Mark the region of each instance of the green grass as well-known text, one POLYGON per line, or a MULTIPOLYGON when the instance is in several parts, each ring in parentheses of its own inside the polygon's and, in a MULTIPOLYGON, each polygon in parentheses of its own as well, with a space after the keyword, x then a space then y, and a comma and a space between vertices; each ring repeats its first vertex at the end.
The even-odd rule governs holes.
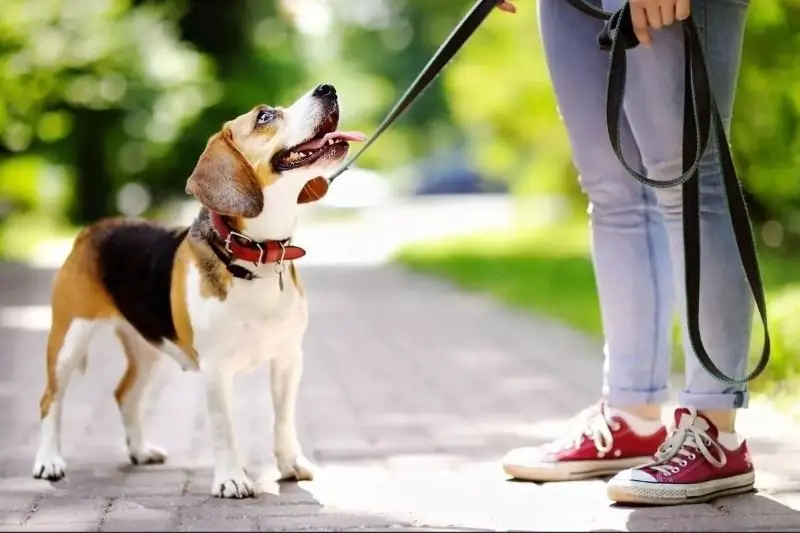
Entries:
MULTIPOLYGON (((464 288, 488 293, 507 304, 559 320, 581 331, 597 337, 601 337, 601 324, 592 266, 589 257, 588 225, 584 219, 549 227, 512 229, 505 233, 491 232, 453 237, 440 241, 414 243, 401 250, 396 258, 411 269, 445 278, 464 288)), ((760 258, 770 314, 770 331, 773 342, 772 358, 768 369, 753 385, 753 389, 777 396, 796 389, 800 381, 800 333, 796 327, 800 316, 800 259, 788 258, 762 251, 760 258)), ((673 347, 673 369, 680 372, 683 367, 683 356, 676 323, 673 347)), ((751 369, 760 353, 762 340, 761 325, 754 328, 751 369)))
POLYGON ((504 234, 490 233, 451 238, 445 241, 416 243, 400 251, 399 259, 411 268, 450 279, 463 288, 488 292, 497 298, 515 307, 535 311, 563 321, 590 334, 600 335, 601 328, 592 267, 587 257, 586 230, 577 224, 529 231, 520 230, 504 234))

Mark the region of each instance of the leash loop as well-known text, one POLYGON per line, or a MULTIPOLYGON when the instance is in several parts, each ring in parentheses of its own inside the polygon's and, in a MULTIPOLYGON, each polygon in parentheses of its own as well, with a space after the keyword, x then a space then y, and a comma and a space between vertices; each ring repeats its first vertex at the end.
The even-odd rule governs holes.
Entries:
POLYGON ((731 385, 742 385, 759 376, 768 365, 771 349, 768 327, 766 303, 755 243, 742 187, 737 175, 720 113, 711 90, 707 66, 698 30, 692 17, 680 22, 684 38, 685 60, 685 82, 682 175, 665 181, 649 179, 631 168, 622 154, 620 138, 620 121, 626 81, 626 50, 636 47, 639 43, 633 31, 629 2, 616 12, 605 11, 583 0, 566 0, 571 6, 589 16, 606 22, 598 38, 598 47, 609 52, 611 57, 607 82, 606 110, 609 139, 616 155, 623 167, 636 179, 647 186, 661 188, 682 187, 685 284, 688 334, 692 347, 702 367, 718 380, 731 385), (708 145, 713 127, 720 156, 726 198, 741 263, 764 329, 764 340, 761 355, 754 369, 741 380, 728 376, 718 368, 706 351, 699 326, 701 249, 699 195, 699 165, 708 145))
MULTIPOLYGON (((628 1, 616 12, 605 11, 584 0, 565 0, 572 6, 588 16, 605 22, 602 32, 598 36, 598 46, 611 55, 607 84, 606 118, 609 140, 617 158, 631 176, 645 185, 656 188, 682 187, 685 282, 688 337, 700 364, 716 379, 732 385, 742 385, 759 376, 765 369, 769 361, 771 349, 764 292, 753 234, 741 184, 738 179, 721 117, 710 87, 707 67, 697 27, 691 17, 680 23, 683 31, 685 54, 685 83, 682 175, 668 180, 653 180, 639 173, 627 163, 621 150, 620 130, 627 70, 626 51, 639 45, 634 32, 628 1), (731 378, 718 368, 706 351, 699 326, 700 290, 700 260, 699 165, 708 145, 712 128, 716 134, 716 143, 720 153, 724 186, 738 252, 745 275, 756 304, 764 330, 764 341, 761 356, 755 368, 742 379, 731 378)), ((328 178, 330 184, 351 166, 422 93, 444 68, 501 0, 478 0, 447 38, 367 142, 355 155, 328 178)))

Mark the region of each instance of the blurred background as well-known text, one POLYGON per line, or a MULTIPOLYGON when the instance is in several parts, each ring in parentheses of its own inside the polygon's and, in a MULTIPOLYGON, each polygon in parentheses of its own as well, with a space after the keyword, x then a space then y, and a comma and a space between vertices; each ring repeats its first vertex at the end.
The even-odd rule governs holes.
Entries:
MULTIPOLYGON (((342 127, 371 133, 468 8, 473 0, 4 0, 0 28, 0 254, 6 262, 53 267, 62 260, 79 226, 107 215, 149 216, 173 222, 189 222, 197 207, 183 193, 185 181, 209 137, 225 121, 260 103, 287 104, 319 82, 335 84, 343 102, 342 127)), ((586 202, 580 193, 540 47, 534 0, 520 0, 518 16, 493 15, 422 98, 335 184, 327 198, 307 209, 302 241, 314 262, 395 262, 492 295, 509 304, 558 319, 590 335, 599 335, 600 325, 588 252, 586 202), (347 235, 353 250, 329 246, 334 235, 347 235)), ((775 360, 758 387, 779 396, 792 389, 800 372, 800 248, 800 189, 796 175, 800 158, 800 9, 799 0, 761 0, 751 4, 732 138, 737 164, 749 197, 768 287, 775 360)), ((676 345, 676 369, 680 368, 680 347, 676 345)))

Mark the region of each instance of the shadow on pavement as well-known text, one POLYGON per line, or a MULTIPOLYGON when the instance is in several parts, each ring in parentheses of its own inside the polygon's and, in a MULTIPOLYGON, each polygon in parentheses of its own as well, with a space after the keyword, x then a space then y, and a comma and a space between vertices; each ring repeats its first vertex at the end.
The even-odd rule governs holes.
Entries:
MULTIPOLYGON (((253 499, 235 500, 214 498, 208 494, 209 486, 201 468, 197 481, 177 495, 169 482, 159 486, 159 481, 174 477, 174 469, 158 468, 149 472, 145 469, 120 480, 116 472, 97 470, 74 470, 67 482, 49 483, 20 478, 13 487, 6 478, 0 488, 0 531, 258 531, 323 531, 327 530, 398 531, 405 529, 418 529, 424 525, 387 514, 354 511, 323 504, 300 483, 274 483, 253 499)), ((458 528, 463 531, 479 531, 475 529, 458 528)))
POLYGON ((591 531, 626 531, 637 532, 670 531, 796 531, 800 528, 800 512, 763 494, 752 493, 744 495, 718 499, 706 504, 697 504, 659 507, 653 506, 634 506, 612 505, 613 508, 628 512, 625 527, 620 529, 595 529, 591 531))

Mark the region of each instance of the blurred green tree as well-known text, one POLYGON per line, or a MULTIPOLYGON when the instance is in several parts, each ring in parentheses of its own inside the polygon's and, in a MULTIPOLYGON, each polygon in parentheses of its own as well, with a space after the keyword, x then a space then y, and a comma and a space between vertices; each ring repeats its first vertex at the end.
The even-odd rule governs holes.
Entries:
POLYGON ((141 3, 133 8, 127 0, 98 0, 90 3, 77 0, 50 0, 46 1, 6 0, 0 22, 0 66, 5 74, 0 82, 0 123, 3 133, 1 141, 7 154, 25 151, 43 156, 38 173, 22 176, 0 171, 0 181, 27 180, 27 188, 16 185, 0 186, 6 190, 27 190, 27 204, 35 204, 40 192, 37 186, 46 161, 68 165, 73 172, 71 219, 76 222, 87 222, 112 211, 112 197, 116 186, 128 176, 148 167, 150 159, 158 157, 200 110, 211 103, 211 64, 178 37, 174 25, 177 12, 173 4, 141 3))
POLYGON ((288 104, 302 92, 309 90, 305 66, 295 58, 296 32, 281 2, 266 2, 259 0, 226 0, 223 10, 219 2, 204 0, 186 0, 179 26, 182 38, 207 56, 215 66, 216 94, 212 105, 206 107, 169 150, 170 157, 162 159, 156 167, 151 167, 141 174, 140 179, 158 183, 158 190, 167 193, 182 193, 186 180, 210 136, 221 128, 223 123, 247 111, 259 103, 278 105, 288 104))
MULTIPOLYGON (((366 130, 375 128, 411 83, 472 2, 464 0, 304 0, 316 8, 328 10, 329 20, 324 30, 318 30, 317 40, 311 39, 309 47, 324 45, 325 51, 313 50, 308 56, 341 90, 358 125, 366 130)), ((403 165, 459 142, 462 138, 458 125, 452 123, 446 93, 439 79, 431 85, 425 93, 360 161, 362 165, 385 169, 403 165)))
MULTIPOLYGON (((46 210, 54 214, 68 204, 71 221, 82 223, 115 211, 115 195, 126 182, 144 184, 156 205, 175 194, 182 195, 184 184, 208 138, 225 121, 260 102, 285 104, 318 82, 334 82, 343 98, 343 126, 372 131, 469 7, 473 0, 164 0, 4 0, 0 29, 0 196, 0 218, 14 208, 46 210)), ((536 1, 519 2, 518 16, 492 16, 409 112, 361 159, 362 166, 391 170, 462 143, 479 171, 509 181, 515 194, 557 194, 584 208, 563 127, 559 119, 536 27, 536 1)), ((793 178, 799 159, 800 79, 800 0, 763 0, 751 4, 732 138, 738 166, 759 220, 773 220, 781 235, 800 235, 799 192, 793 178)))
POLYGON ((778 233, 768 244, 794 249, 800 242, 800 188, 797 181, 800 164, 800 52, 800 0, 762 0, 750 4, 740 77, 733 120, 731 142, 740 176, 749 195, 753 214, 762 222, 773 221, 777 223, 778 233))
POLYGON ((113 0, 56 0, 36 2, 10 0, 4 4, 4 16, 0 22, 0 66, 6 74, 0 82, 0 122, 7 172, 0 171, 0 193, 22 207, 33 207, 42 198, 40 179, 48 162, 67 165, 72 172, 70 218, 74 223, 84 223, 115 212, 114 195, 124 183, 135 181, 146 185, 157 201, 169 194, 183 192, 184 183, 207 139, 223 122, 261 102, 275 102, 297 87, 304 73, 302 65, 292 60, 292 25, 280 20, 276 3, 253 0, 228 0, 222 10, 220 3, 192 0, 168 2, 113 0), (39 165, 29 165, 29 175, 19 175, 19 160, 9 156, 23 152, 42 156, 39 165))

